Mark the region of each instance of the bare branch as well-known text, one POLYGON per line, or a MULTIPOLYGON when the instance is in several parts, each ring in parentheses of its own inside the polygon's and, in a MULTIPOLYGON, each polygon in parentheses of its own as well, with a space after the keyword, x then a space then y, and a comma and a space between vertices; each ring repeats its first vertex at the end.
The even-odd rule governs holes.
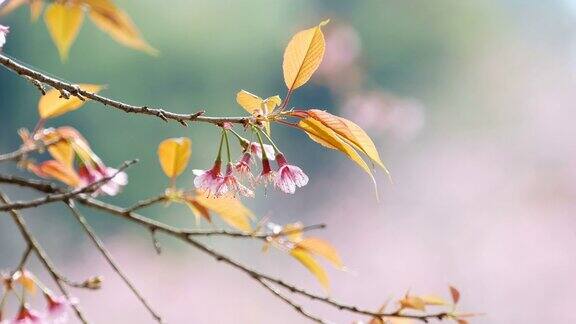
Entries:
POLYGON ((251 122, 252 117, 211 117, 203 116, 204 112, 203 110, 190 114, 183 114, 170 112, 162 109, 150 108, 147 106, 138 106, 132 105, 108 98, 82 89, 77 85, 65 82, 32 69, 15 61, 4 54, 0 53, 0 64, 15 73, 23 77, 28 80, 32 79, 42 84, 46 84, 60 91, 63 97, 70 96, 74 96, 83 100, 84 98, 91 99, 104 105, 105 106, 121 110, 127 113, 131 113, 155 116, 165 121, 173 120, 183 125, 188 121, 196 121, 210 123, 217 125, 221 125, 226 122, 246 125, 251 122))
POLYGON ((139 291, 124 272, 122 270, 113 258, 111 254, 104 245, 103 241, 99 238, 84 216, 79 211, 74 204, 74 201, 66 201, 66 204, 80 224, 85 232, 87 234, 99 251, 104 257, 112 268, 125 283, 139 300, 156 320, 158 323, 163 323, 161 316, 154 310, 146 299, 139 291))
MULTIPOLYGON (((15 210, 8 210, 9 213, 19 229, 24 239, 33 250, 40 260, 44 267, 48 272, 64 296, 71 302, 72 298, 59 274, 56 270, 54 265, 40 245, 29 230, 22 216, 15 210)), ((72 303, 72 306, 78 318, 81 322, 86 324, 88 322, 80 307, 77 303, 72 303)), ((0 191, 0 202, 4 205, 9 205, 10 203, 7 197, 0 191)))
POLYGON ((0 155, 0 162, 2 162, 18 160, 27 154, 36 151, 41 151, 46 148, 59 142, 65 140, 61 138, 57 138, 44 144, 42 141, 37 141, 31 145, 24 146, 17 150, 12 152, 0 155))

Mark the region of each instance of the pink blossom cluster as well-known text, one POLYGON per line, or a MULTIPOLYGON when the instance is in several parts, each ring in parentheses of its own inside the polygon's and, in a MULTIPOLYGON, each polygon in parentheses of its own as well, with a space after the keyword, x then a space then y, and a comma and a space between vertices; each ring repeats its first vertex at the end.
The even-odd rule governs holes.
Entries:
POLYGON ((21 305, 19 311, 13 319, 2 319, 2 313, 0 310, 0 324, 63 324, 68 322, 68 311, 73 302, 69 301, 66 297, 62 296, 56 297, 49 293, 44 294, 46 301, 46 308, 42 313, 31 308, 29 304, 25 303, 21 305))
POLYGON ((253 197, 254 193, 253 189, 259 184, 266 186, 272 184, 283 192, 293 194, 297 187, 304 187, 308 182, 309 178, 299 167, 288 164, 284 155, 280 152, 276 152, 272 146, 266 144, 262 145, 251 141, 247 146, 245 151, 237 163, 228 162, 224 173, 221 172, 221 161, 217 159, 212 168, 205 170, 194 170, 193 172, 196 176, 194 183, 195 187, 203 191, 210 196, 219 197, 228 194, 238 194, 248 197, 253 197), (262 169, 259 175, 255 176, 252 172, 252 165, 254 161, 254 154, 260 162, 261 160, 262 169), (251 189, 241 183, 236 175, 249 181, 251 189), (271 165, 270 160, 277 160, 278 171, 273 170, 271 165))

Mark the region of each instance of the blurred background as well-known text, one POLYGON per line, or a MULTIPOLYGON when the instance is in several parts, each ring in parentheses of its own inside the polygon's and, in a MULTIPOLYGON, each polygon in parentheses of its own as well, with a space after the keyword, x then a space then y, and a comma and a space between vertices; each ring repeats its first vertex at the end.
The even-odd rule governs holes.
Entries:
MULTIPOLYGON (((274 191, 245 202, 260 216, 281 224, 296 221, 330 224, 326 230, 314 233, 336 245, 350 271, 329 271, 332 283, 331 297, 375 310, 389 298, 406 293, 448 295, 448 283, 462 290, 461 310, 487 313, 471 323, 575 323, 576 258, 576 141, 576 0, 523 1, 395 0, 339 1, 331 0, 251 1, 174 0, 164 5, 152 0, 132 1, 116 0, 136 22, 146 39, 162 52, 158 59, 120 46, 86 20, 67 63, 62 64, 42 22, 31 24, 27 7, 0 19, 0 23, 12 27, 4 52, 40 69, 74 82, 108 84, 104 95, 135 104, 144 104, 184 113, 204 108, 210 116, 239 115, 243 113, 234 100, 237 90, 245 89, 265 97, 277 94, 285 96, 281 67, 283 50, 292 34, 330 17, 331 22, 325 29, 328 53, 313 80, 293 95, 293 106, 322 108, 356 121, 371 134, 392 174, 392 184, 383 173, 378 174, 381 201, 375 201, 370 181, 355 165, 340 154, 320 148, 300 132, 276 126, 272 132, 289 159, 310 174, 310 183, 291 197, 274 191)), ((306 323, 304 319, 243 274, 169 238, 160 237, 165 252, 156 256, 147 232, 111 216, 83 209, 119 262, 152 303, 172 323, 306 323)), ((218 137, 218 129, 198 123, 188 128, 142 116, 128 115, 89 102, 85 108, 51 121, 50 126, 71 125, 80 130, 107 164, 114 166, 127 159, 140 158, 140 164, 130 170, 130 184, 120 196, 105 199, 126 206, 143 197, 157 195, 167 184, 156 157, 157 143, 170 136, 189 136, 194 143, 190 169, 208 167, 214 158, 218 137)), ((63 207, 58 205, 24 212, 27 220, 63 273, 78 280, 97 274, 105 275, 105 286, 98 292, 75 291, 89 317, 98 323, 149 323, 151 318, 98 254, 63 207)), ((32 128, 37 120, 38 90, 3 68, 0 72, 0 152, 19 148, 18 128, 32 128)), ((207 239, 209 245, 252 266, 322 294, 319 285, 303 267, 281 252, 262 253, 260 243, 225 239, 207 239)), ((0 216, 0 269, 10 269, 17 263, 24 245, 10 220, 0 216)), ((185 207, 147 209, 142 214, 177 226, 197 226, 192 215, 185 207)), ((349 323, 362 318, 297 299, 312 311, 337 323, 349 323)), ((33 198, 29 192, 6 187, 12 199, 33 198)), ((179 187, 192 187, 192 173, 188 172, 179 179, 179 187)), ((21 173, 15 166, 1 164, 0 173, 21 173)), ((46 282, 50 282, 35 261, 31 268, 46 282)))

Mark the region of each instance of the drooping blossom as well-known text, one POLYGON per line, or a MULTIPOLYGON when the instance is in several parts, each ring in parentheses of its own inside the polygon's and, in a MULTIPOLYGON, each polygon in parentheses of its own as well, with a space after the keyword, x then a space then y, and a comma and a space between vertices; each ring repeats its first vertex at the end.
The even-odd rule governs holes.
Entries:
POLYGON ((269 159, 262 159, 262 171, 258 178, 258 182, 263 184, 265 186, 269 185, 267 184, 269 183, 273 183, 275 176, 275 172, 272 170, 269 159))
POLYGON ((249 152, 245 152, 242 156, 242 157, 234 166, 234 168, 238 174, 239 174, 243 177, 246 177, 250 179, 253 177, 251 170, 250 164, 252 160, 252 154, 249 152))
POLYGON ((282 191, 286 193, 294 194, 297 187, 303 187, 308 183, 309 179, 307 175, 298 167, 293 165, 288 164, 283 154, 279 152, 276 157, 278 166, 279 168, 276 174, 274 181, 274 185, 282 191))
POLYGON ((221 186, 226 186, 226 191, 232 192, 233 194, 238 193, 241 195, 248 197, 254 197, 254 192, 239 182, 235 175, 233 173, 233 169, 234 167, 232 163, 229 163, 227 166, 223 181, 221 186))
POLYGON ((197 176, 194 180, 194 184, 197 189, 200 189, 205 192, 209 195, 219 196, 225 194, 227 191, 227 186, 224 185, 224 178, 221 172, 221 161, 217 160, 214 164, 212 168, 207 170, 199 170, 197 169, 193 170, 193 174, 197 176))
MULTIPOLYGON (((9 32, 9 27, 1 25, 0 26, 0 49, 2 48, 6 41, 6 37, 9 32)), ((1 0, 0 2, 2 2, 1 0)))
POLYGON ((11 323, 12 324, 43 324, 47 323, 38 312, 32 309, 26 304, 22 305, 16 317, 11 323))
MULTIPOLYGON (((262 148, 260 144, 255 142, 251 142, 250 145, 250 151, 251 153, 256 155, 259 159, 263 159, 262 148)), ((263 144, 264 150, 266 154, 266 157, 270 160, 274 160, 275 158, 275 152, 273 146, 268 144, 263 144)))
POLYGON ((53 324, 62 324, 68 322, 68 311, 72 303, 64 296, 55 297, 48 293, 46 293, 45 296, 47 304, 46 313, 48 321, 53 324))
POLYGON ((110 196, 114 196, 120 192, 123 186, 127 185, 128 181, 128 175, 124 172, 120 172, 116 169, 102 165, 91 166, 87 164, 82 164, 79 169, 78 175, 79 174, 81 181, 80 187, 88 186, 105 178, 111 178, 101 186, 95 193, 103 193, 110 196))

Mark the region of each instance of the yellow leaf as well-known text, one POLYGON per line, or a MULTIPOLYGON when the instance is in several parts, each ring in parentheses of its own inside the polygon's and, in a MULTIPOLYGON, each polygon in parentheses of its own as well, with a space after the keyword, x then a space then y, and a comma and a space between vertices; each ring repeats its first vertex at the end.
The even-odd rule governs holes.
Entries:
POLYGON ((34 275, 27 271, 26 270, 22 271, 18 270, 14 275, 12 279, 18 282, 24 288, 26 292, 32 295, 36 294, 37 288, 35 280, 34 275))
POLYGON ((44 4, 43 0, 29 0, 30 2, 30 7, 31 19, 33 22, 37 21, 41 14, 44 6, 44 4))
POLYGON ((161 166, 164 172, 169 178, 173 179, 182 173, 185 169, 188 163, 191 153, 191 143, 190 139, 183 137, 179 138, 173 138, 167 139, 161 142, 158 148, 158 154, 161 166))
POLYGON ((307 251, 312 253, 323 257, 327 260, 331 262, 335 267, 339 268, 343 268, 343 263, 337 251, 331 244, 326 241, 319 238, 310 237, 304 239, 297 243, 297 247, 301 248, 307 251))
POLYGON ((319 264, 311 255, 309 252, 301 248, 296 247, 296 248, 291 249, 290 254, 295 258, 302 264, 313 274, 323 287, 327 290, 329 289, 329 279, 325 271, 319 264))
POLYGON ((251 114, 253 114, 262 108, 263 99, 256 95, 244 90, 242 90, 237 93, 236 100, 239 105, 251 114))
POLYGON ((49 32, 59 52, 60 56, 63 61, 67 59, 70 48, 77 36, 83 22, 84 14, 80 5, 70 3, 68 4, 64 4, 55 2, 50 4, 46 10, 44 18, 49 32))
POLYGON ((319 66, 323 57, 325 49, 325 42, 321 27, 327 24, 329 19, 320 23, 318 26, 298 32, 289 42, 284 53, 283 69, 285 84, 289 90, 294 90, 306 83, 319 66))
POLYGON ((208 209, 197 201, 194 197, 188 196, 184 198, 187 205, 191 210, 195 217, 197 222, 202 218, 206 219, 209 222, 211 222, 211 218, 208 209))
POLYGON ((74 160, 74 152, 73 147, 71 143, 61 137, 61 135, 55 132, 46 134, 43 138, 43 142, 47 143, 62 139, 56 143, 49 146, 48 150, 54 159, 71 168, 73 164, 74 160))
POLYGON ((251 232, 252 230, 251 219, 254 214, 237 199, 231 195, 216 198, 208 197, 203 192, 199 192, 195 198, 198 203, 217 214, 230 226, 244 232, 251 232))
MULTIPOLYGON (((63 114, 80 108, 85 102, 74 96, 72 96, 68 99, 64 98, 60 98, 60 92, 55 89, 51 89, 43 96, 41 98, 38 105, 39 114, 42 119, 54 118, 63 114)), ((88 92, 95 93, 99 92, 103 87, 103 86, 91 84, 79 84, 78 86, 82 89, 88 92)))
POLYGON ((264 110, 266 114, 270 113, 277 107, 282 103, 281 97, 277 95, 275 96, 269 97, 263 101, 264 107, 265 108, 264 110))
POLYGON ((158 55, 158 51, 147 43, 141 36, 139 31, 129 16, 119 8, 117 8, 107 1, 96 1, 87 1, 91 6, 90 17, 96 26, 111 36, 116 41, 123 45, 134 49, 143 51, 151 55, 158 55))
POLYGON ((428 296, 420 296, 420 297, 424 302, 426 305, 437 306, 441 306, 449 304, 439 296, 430 295, 426 295, 428 296))
POLYGON ((406 296, 401 300, 399 301, 402 308, 415 309, 413 310, 425 311, 426 307, 426 305, 423 299, 419 297, 415 296, 406 296))
POLYGON ((333 115, 325 111, 315 109, 307 110, 308 115, 319 121, 351 143, 358 149, 364 153, 373 161, 386 171, 386 168, 381 160, 378 152, 372 140, 362 128, 353 122, 341 117, 333 115))
POLYGON ((334 131, 315 119, 310 117, 304 119, 299 122, 299 127, 303 129, 314 141, 321 140, 320 144, 330 148, 334 148, 340 151, 349 157, 353 161, 359 165, 365 172, 369 174, 373 181, 374 181, 371 170, 366 163, 354 149, 347 143, 334 131))
POLYGON ((299 222, 294 223, 286 224, 282 229, 281 233, 286 233, 285 235, 288 240, 294 243, 300 242, 303 238, 302 227, 303 229, 303 224, 299 222))

